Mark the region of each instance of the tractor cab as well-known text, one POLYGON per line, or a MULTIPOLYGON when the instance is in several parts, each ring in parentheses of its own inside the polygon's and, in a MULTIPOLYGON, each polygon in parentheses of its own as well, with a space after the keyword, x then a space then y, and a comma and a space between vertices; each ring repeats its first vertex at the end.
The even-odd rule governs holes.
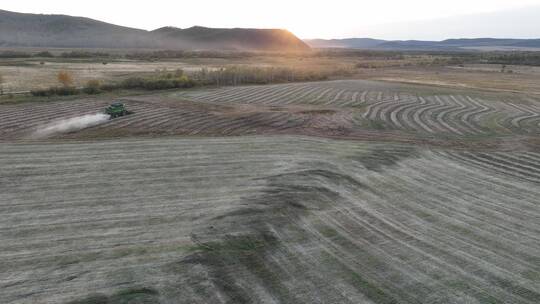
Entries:
POLYGON ((127 110, 124 105, 124 104, 119 102, 115 102, 105 109, 105 113, 109 115, 110 115, 111 118, 114 118, 123 116, 131 114, 133 112, 127 111, 127 110))

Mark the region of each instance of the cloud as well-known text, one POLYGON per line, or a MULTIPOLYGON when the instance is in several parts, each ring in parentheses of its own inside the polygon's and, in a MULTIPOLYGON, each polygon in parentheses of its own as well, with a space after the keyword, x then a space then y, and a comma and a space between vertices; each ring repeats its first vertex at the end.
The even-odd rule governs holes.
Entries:
POLYGON ((384 39, 399 40, 407 40, 411 39, 420 40, 442 40, 450 38, 481 38, 485 37, 500 38, 540 38, 540 34, 538 30, 540 27, 540 6, 533 6, 524 8, 488 13, 466 15, 421 21, 403 22, 373 26, 360 31, 359 36, 366 36, 384 39))

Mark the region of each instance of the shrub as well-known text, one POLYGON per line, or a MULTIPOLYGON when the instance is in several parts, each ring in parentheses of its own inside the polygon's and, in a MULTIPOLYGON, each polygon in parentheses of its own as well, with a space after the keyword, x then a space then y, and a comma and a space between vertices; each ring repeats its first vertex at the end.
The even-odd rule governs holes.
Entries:
POLYGON ((33 96, 40 97, 45 97, 50 96, 49 90, 32 90, 31 93, 33 96))
POLYGON ((143 88, 150 90, 158 90, 169 89, 174 87, 173 83, 171 80, 163 79, 159 79, 157 80, 145 80, 144 83, 143 88))
POLYGON ((196 86, 197 84, 194 80, 185 75, 181 75, 183 76, 177 77, 175 80, 178 88, 191 88, 196 86))
POLYGON ((76 51, 72 51, 70 52, 65 52, 61 54, 61 57, 66 58, 99 58, 110 57, 110 54, 102 52, 96 52, 76 51))
POLYGON ((357 63, 355 66, 356 68, 360 68, 367 69, 375 68, 376 67, 371 65, 373 64, 367 63, 357 63))
POLYGON ((0 52, 0 58, 30 58, 31 56, 30 54, 22 52, 14 51, 2 51, 4 52, 0 52))
POLYGON ((54 88, 55 95, 63 96, 74 95, 75 95, 79 94, 79 90, 77 88, 73 87, 58 87, 54 88))
POLYGON ((39 52, 33 55, 35 57, 50 58, 54 57, 54 55, 48 51, 41 51, 43 52, 39 52))
POLYGON ((184 76, 185 74, 184 75, 184 70, 182 69, 177 69, 175 72, 175 77, 179 78, 180 77, 184 76))
POLYGON ((59 96, 66 96, 75 95, 79 94, 79 90, 77 88, 73 87, 51 87, 51 88, 39 90, 34 90, 30 93, 34 96, 42 97, 59 96))
POLYGON ((128 78, 121 82, 120 86, 123 88, 128 89, 144 88, 145 81, 143 78, 137 77, 130 77, 132 78, 128 78))
POLYGON ((86 85, 83 89, 83 92, 87 94, 97 94, 101 92, 101 84, 99 80, 89 80, 86 85))
POLYGON ((60 71, 57 76, 57 80, 65 87, 68 87, 72 85, 73 83, 73 78, 70 72, 66 71, 60 71))
POLYGON ((164 78, 151 79, 147 79, 138 77, 129 78, 120 83, 120 87, 126 89, 136 89, 155 90, 159 90, 179 88, 187 88, 194 87, 197 83, 185 75, 177 78, 169 77, 166 74, 164 78))
POLYGON ((102 84, 100 88, 103 91, 112 91, 123 88, 120 86, 122 85, 117 84, 102 84))

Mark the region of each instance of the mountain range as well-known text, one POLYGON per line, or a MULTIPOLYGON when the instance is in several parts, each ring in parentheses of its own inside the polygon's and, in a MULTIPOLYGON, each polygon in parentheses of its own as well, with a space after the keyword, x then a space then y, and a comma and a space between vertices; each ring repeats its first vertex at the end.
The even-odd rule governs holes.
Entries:
POLYGON ((274 51, 303 51, 311 49, 308 45, 287 30, 279 29, 255 29, 235 28, 229 29, 209 28, 197 26, 185 29, 170 27, 164 27, 153 31, 149 31, 115 25, 87 18, 61 15, 26 14, 0 10, 0 47, 48 47, 71 48, 132 48, 206 50, 251 50, 274 51))
POLYGON ((151 31, 115 25, 88 18, 63 15, 27 14, 0 10, 0 47, 45 47, 68 48, 107 48, 154 49, 211 50, 267 51, 306 51, 312 48, 345 48, 387 50, 438 50, 443 51, 478 50, 540 50, 540 39, 502 39, 488 38, 466 39, 451 39, 440 41, 406 40, 384 40, 368 38, 331 39, 313 39, 303 41, 287 30, 281 29, 216 28, 196 26, 185 29, 173 27, 164 27, 151 31))
POLYGON ((367 38, 351 38, 347 39, 328 39, 330 40, 319 39, 305 40, 305 42, 313 48, 351 48, 362 49, 385 50, 433 50, 456 51, 470 49, 476 49, 481 50, 485 49, 494 50, 509 50, 513 49, 517 50, 534 49, 538 48, 540 51, 540 39, 505 39, 487 38, 465 39, 449 39, 441 41, 400 40, 392 41, 367 38))

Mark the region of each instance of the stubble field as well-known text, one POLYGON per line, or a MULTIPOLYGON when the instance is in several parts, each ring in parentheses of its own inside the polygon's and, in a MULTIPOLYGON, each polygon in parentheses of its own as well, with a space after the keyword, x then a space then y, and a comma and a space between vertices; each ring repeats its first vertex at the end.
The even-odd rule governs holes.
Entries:
POLYGON ((34 139, 34 131, 54 121, 98 112, 112 100, 96 98, 67 101, 0 105, 0 262, 0 297, 7 303, 216 303, 536 303, 540 302, 540 140, 540 101, 533 95, 487 92, 356 80, 190 90, 122 98, 133 114, 80 130, 34 139))

